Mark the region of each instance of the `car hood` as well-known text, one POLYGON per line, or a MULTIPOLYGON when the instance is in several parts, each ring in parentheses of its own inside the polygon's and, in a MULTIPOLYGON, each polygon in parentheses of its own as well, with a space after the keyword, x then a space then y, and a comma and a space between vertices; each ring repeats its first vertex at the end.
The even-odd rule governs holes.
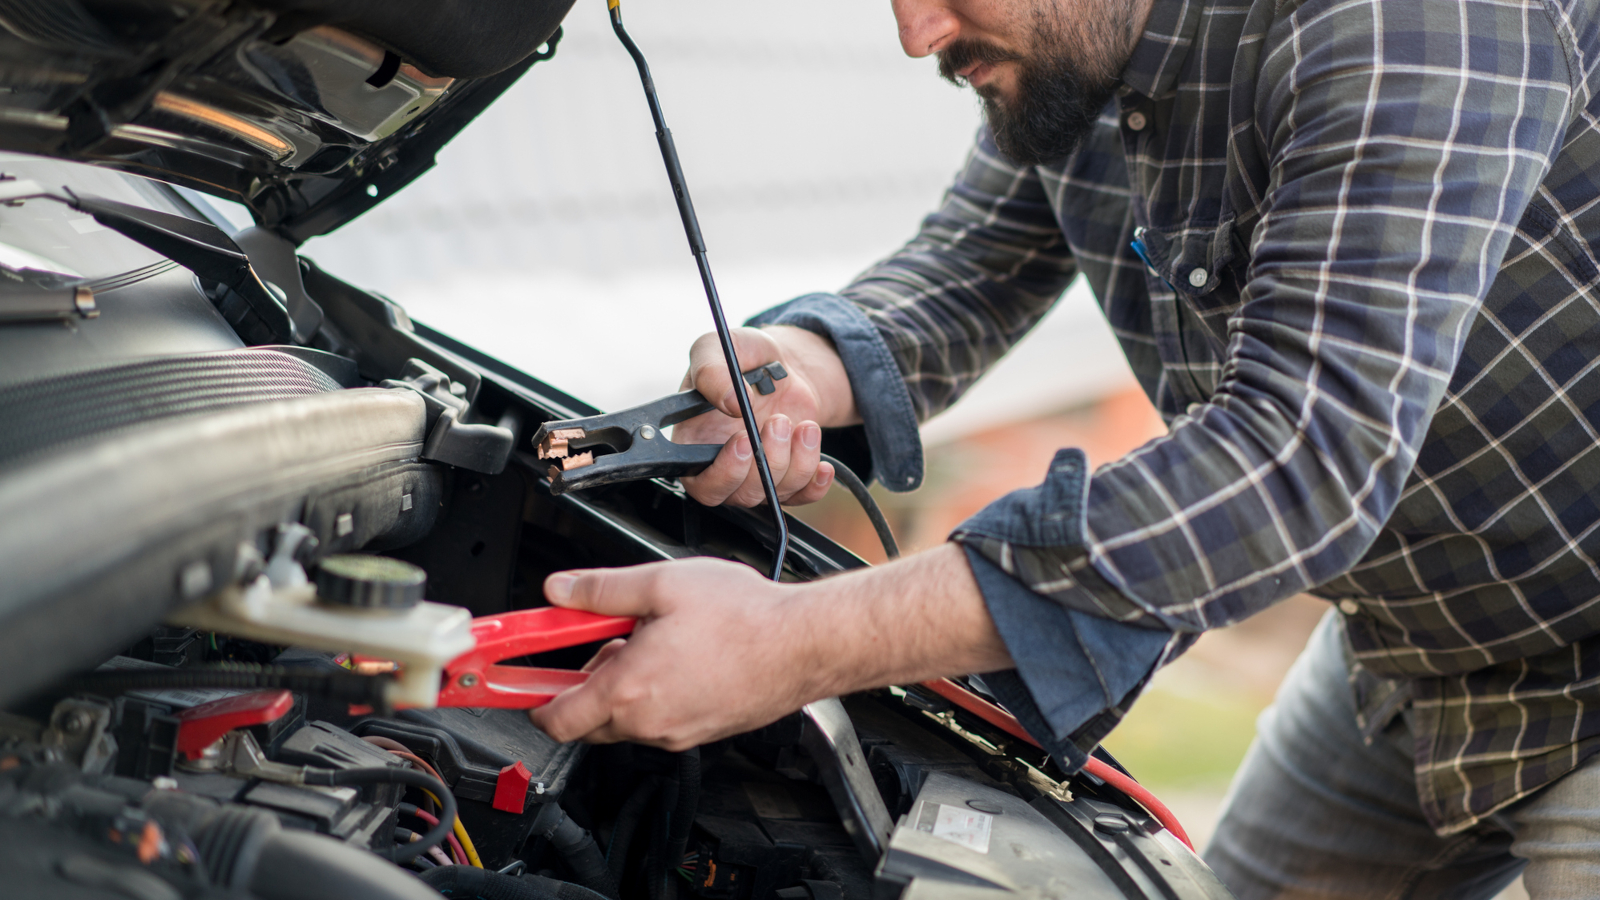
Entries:
POLYGON ((110 166, 237 200, 249 207, 258 222, 296 243, 340 227, 432 167, 436 152, 529 67, 553 53, 561 22, 573 0, 143 0, 0 0, 0 148, 110 166))

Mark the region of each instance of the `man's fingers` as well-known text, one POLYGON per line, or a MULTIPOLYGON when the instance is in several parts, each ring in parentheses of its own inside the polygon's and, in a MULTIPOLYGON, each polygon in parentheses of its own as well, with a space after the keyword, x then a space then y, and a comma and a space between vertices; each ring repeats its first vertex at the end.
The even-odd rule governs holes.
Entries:
POLYGON ((813 480, 820 461, 821 428, 813 422, 802 422, 794 428, 790 441, 790 451, 787 470, 777 483, 777 491, 781 502, 788 503, 795 494, 808 486, 813 480))
POLYGON ((715 460, 700 475, 679 479, 695 500, 707 506, 721 505, 745 480, 752 469, 753 452, 748 438, 741 432, 729 438, 715 460))
MULTIPOLYGON (((687 382, 702 393, 726 415, 736 417, 741 414, 720 342, 715 333, 707 333, 695 341, 690 350, 690 363, 687 382)), ((778 361, 781 351, 775 339, 760 329, 741 327, 730 330, 734 346, 741 367, 746 371, 778 361)), ((761 395, 751 392, 751 398, 754 402, 761 395)))
POLYGON ((585 673, 591 673, 603 665, 627 644, 626 639, 616 638, 603 645, 580 670, 585 673))
MULTIPOLYGON (((761 429, 761 440, 771 475, 775 484, 781 484, 789 469, 794 430, 791 420, 785 415, 773 415, 761 429)), ((736 488, 727 502, 735 506, 753 507, 764 503, 766 499, 758 468, 752 464, 743 482, 736 488)))
POLYGON ((834 468, 830 463, 820 462, 810 482, 803 488, 793 494, 784 502, 788 505, 796 506, 817 502, 825 496, 834 482, 834 468))
POLYGON ((567 690, 544 706, 529 711, 529 720, 556 741, 563 743, 587 738, 610 721, 610 704, 603 687, 592 681, 567 690))

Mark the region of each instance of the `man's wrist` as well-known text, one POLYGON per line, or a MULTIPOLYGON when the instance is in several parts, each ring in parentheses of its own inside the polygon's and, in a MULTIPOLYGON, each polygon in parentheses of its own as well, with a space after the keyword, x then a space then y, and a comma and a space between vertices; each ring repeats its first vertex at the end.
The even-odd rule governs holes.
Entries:
POLYGON ((894 684, 911 683, 937 677, 1007 669, 1013 664, 987 609, 962 549, 953 545, 945 545, 892 564, 784 588, 786 595, 780 603, 778 633, 785 635, 784 664, 792 666, 806 696, 815 699, 894 684))

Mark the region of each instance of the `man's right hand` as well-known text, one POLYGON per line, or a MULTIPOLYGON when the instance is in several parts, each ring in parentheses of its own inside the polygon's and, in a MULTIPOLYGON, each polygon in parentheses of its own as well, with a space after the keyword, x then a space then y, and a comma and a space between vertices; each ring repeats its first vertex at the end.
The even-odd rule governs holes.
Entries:
MULTIPOLYGON (((746 371, 775 362, 782 363, 789 376, 774 382, 776 390, 767 396, 750 389, 749 393, 764 449, 781 502, 790 506, 818 501, 833 483, 833 466, 821 461, 821 428, 857 424, 860 420, 842 362, 828 338, 788 325, 763 329, 735 328, 731 333, 741 366, 746 371)), ((679 443, 721 443, 725 445, 715 461, 699 475, 680 479, 692 497, 707 505, 757 506, 766 501, 724 357, 715 333, 707 333, 694 342, 682 388, 696 388, 717 406, 717 410, 675 426, 672 439, 679 443)))

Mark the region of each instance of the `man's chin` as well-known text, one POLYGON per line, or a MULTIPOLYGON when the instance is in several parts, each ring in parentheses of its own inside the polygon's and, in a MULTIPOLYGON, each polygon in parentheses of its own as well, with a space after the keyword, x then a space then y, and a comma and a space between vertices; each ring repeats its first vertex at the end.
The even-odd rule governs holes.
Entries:
POLYGON ((997 111, 1003 114, 1013 101, 1000 86, 997 81, 991 81, 983 85, 973 87, 975 94, 983 101, 986 114, 997 111))

